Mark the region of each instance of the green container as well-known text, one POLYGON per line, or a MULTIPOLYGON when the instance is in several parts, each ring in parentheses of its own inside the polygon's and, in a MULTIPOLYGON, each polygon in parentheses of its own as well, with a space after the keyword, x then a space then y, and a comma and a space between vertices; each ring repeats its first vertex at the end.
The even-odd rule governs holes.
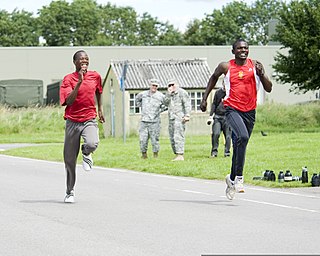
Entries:
POLYGON ((39 105, 43 105, 43 80, 21 79, 13 79, 11 80, 0 80, 0 104, 16 107, 25 107, 39 105))

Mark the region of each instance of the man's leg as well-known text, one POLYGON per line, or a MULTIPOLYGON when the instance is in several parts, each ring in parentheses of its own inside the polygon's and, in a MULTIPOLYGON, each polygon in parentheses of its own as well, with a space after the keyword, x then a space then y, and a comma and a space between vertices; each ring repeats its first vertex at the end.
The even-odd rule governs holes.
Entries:
POLYGON ((176 150, 176 154, 181 155, 185 154, 184 153, 185 137, 185 124, 180 121, 182 120, 175 120, 174 125, 175 128, 174 135, 175 146, 176 150))
POLYGON ((216 157, 218 153, 219 141, 221 130, 221 124, 218 118, 214 118, 214 122, 212 128, 212 148, 211 155, 212 157, 216 157))
POLYGON ((175 132, 175 128, 174 124, 175 120, 169 120, 169 126, 168 128, 170 141, 172 149, 174 154, 176 154, 175 140, 174 137, 175 132))
POLYGON ((147 158, 148 142, 149 134, 148 129, 149 131, 148 124, 145 122, 140 122, 139 134, 140 144, 140 150, 142 154, 142 158, 147 158))
POLYGON ((82 134, 81 135, 84 141, 81 147, 83 158, 83 167, 86 171, 90 171, 91 170, 93 166, 93 162, 91 154, 92 153, 97 149, 99 141, 99 131, 97 123, 98 122, 94 119, 88 121, 84 123, 84 126, 82 130, 82 134))
POLYGON ((225 139, 225 148, 224 155, 226 156, 230 156, 231 140, 231 130, 228 124, 227 123, 225 118, 221 121, 222 125, 222 129, 225 139))
POLYGON ((227 114, 226 112, 227 121, 230 126, 232 130, 232 137, 234 148, 233 154, 231 171, 230 178, 231 181, 234 181, 235 191, 240 193, 244 193, 243 180, 244 182, 243 175, 243 171, 245 160, 246 149, 250 136, 252 132, 255 120, 255 110, 248 112, 242 112, 234 110, 230 108, 227 108, 227 114))
POLYGON ((254 117, 253 121, 248 119, 246 113, 243 113, 230 108, 227 108, 226 118, 228 123, 232 130, 233 142, 233 152, 232 165, 230 179, 234 180, 235 176, 243 176, 243 170, 245 159, 246 148, 253 128, 254 122, 254 117))
POLYGON ((66 178, 67 194, 69 194, 74 188, 75 183, 76 179, 76 165, 77 157, 79 152, 80 146, 81 124, 73 122, 67 119, 66 124, 65 132, 64 149, 64 158, 66 174, 66 178))
POLYGON ((152 147, 153 152, 155 156, 156 156, 160 149, 159 139, 160 135, 160 130, 161 128, 159 120, 158 122, 151 123, 150 128, 150 136, 152 147))

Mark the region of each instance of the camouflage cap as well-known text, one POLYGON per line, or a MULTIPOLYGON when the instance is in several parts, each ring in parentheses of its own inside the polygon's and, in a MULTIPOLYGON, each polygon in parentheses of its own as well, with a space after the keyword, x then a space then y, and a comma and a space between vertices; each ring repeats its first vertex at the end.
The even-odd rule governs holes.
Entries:
POLYGON ((167 81, 167 86, 171 84, 176 84, 177 82, 175 81, 177 80, 172 78, 167 81))
POLYGON ((154 79, 150 79, 149 83, 150 81, 150 85, 155 85, 160 86, 160 81, 158 79, 152 78, 154 79))

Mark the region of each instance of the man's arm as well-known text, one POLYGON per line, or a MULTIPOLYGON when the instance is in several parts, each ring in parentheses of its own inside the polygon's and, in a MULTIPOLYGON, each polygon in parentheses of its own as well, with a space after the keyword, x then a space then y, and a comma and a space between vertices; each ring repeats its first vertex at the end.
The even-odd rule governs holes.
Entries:
POLYGON ((263 65, 259 61, 255 60, 254 61, 256 72, 257 76, 258 75, 263 86, 265 91, 270 92, 271 92, 272 88, 272 83, 268 77, 265 73, 265 71, 263 65))
POLYGON ((168 108, 165 103, 165 95, 161 93, 161 98, 160 113, 161 113, 167 110, 168 110, 168 108))
POLYGON ((191 105, 191 100, 189 94, 185 91, 183 91, 182 102, 183 107, 184 115, 182 122, 185 123, 189 121, 190 121, 191 105))
POLYGON ((221 62, 217 67, 214 72, 210 78, 205 91, 200 105, 200 110, 201 108, 202 112, 205 112, 207 107, 207 99, 210 93, 215 86, 219 78, 222 74, 226 74, 228 70, 229 64, 228 62, 221 62))
POLYGON ((100 122, 103 123, 105 122, 105 120, 102 109, 103 109, 102 104, 101 95, 103 94, 100 94, 97 90, 96 92, 96 96, 98 108, 98 117, 100 122))
POLYGON ((81 85, 83 80, 83 76, 86 71, 83 69, 82 69, 77 73, 79 74, 78 79, 78 81, 75 87, 71 92, 66 99, 65 103, 66 103, 67 106, 69 106, 73 104, 77 96, 78 92, 79 89, 81 85))
POLYGON ((166 93, 165 94, 164 101, 163 102, 166 107, 168 107, 170 103, 171 99, 171 93, 170 88, 168 88, 166 93))
POLYGON ((137 107, 141 107, 142 105, 142 93, 144 92, 140 92, 136 97, 135 102, 136 100, 136 105, 137 107))

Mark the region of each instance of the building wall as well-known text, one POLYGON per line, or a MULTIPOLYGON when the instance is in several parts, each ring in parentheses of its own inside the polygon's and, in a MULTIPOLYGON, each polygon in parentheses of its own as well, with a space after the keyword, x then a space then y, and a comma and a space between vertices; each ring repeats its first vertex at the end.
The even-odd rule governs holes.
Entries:
MULTIPOLYGON (((66 74, 74 71, 74 66, 72 61, 72 57, 75 52, 80 49, 86 50, 90 58, 90 69, 98 71, 104 79, 111 60, 142 59, 175 59, 198 58, 207 58, 208 64, 212 71, 222 61, 226 61, 234 57, 231 52, 231 46, 155 46, 153 47, 56 47, 0 47, 0 58, 7 61, 0 69, 0 80, 9 79, 39 79, 44 81, 44 98, 46 94, 46 86, 54 82, 62 79, 66 74)), ((274 73, 272 66, 276 52, 280 50, 280 46, 275 45, 273 46, 250 46, 250 57, 259 60, 264 64, 267 74, 273 81, 274 85, 274 89, 271 94, 267 94, 265 100, 270 101, 287 104, 292 104, 315 99, 315 93, 310 92, 306 94, 298 95, 289 92, 288 86, 278 84, 273 78, 274 73)))

